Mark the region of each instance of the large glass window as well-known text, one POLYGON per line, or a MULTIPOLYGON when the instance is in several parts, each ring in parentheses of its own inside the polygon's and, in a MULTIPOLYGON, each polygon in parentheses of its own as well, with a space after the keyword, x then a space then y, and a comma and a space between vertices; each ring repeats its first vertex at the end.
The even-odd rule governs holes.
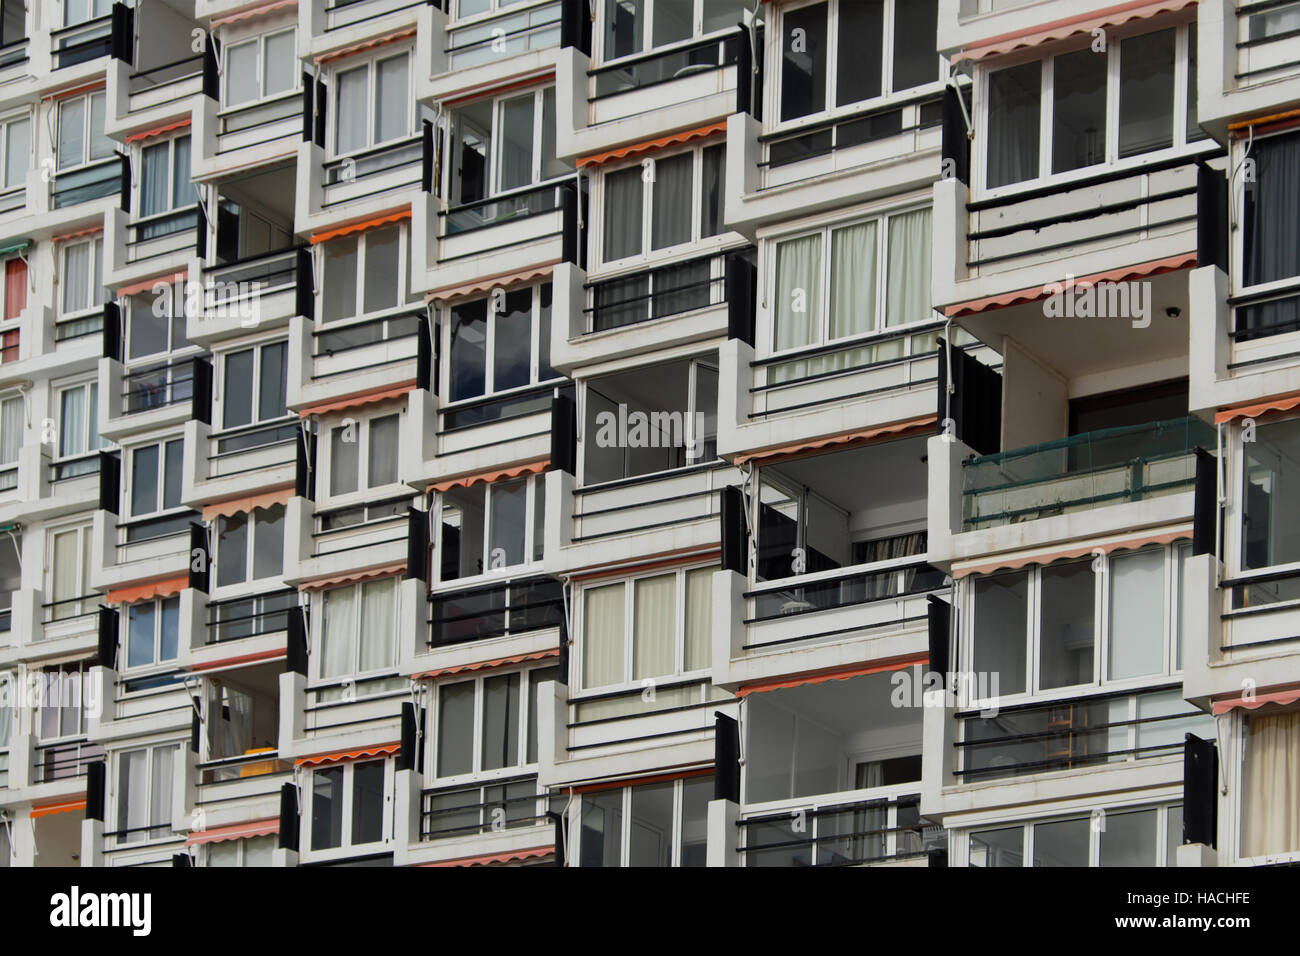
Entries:
POLYGON ((974 867, 1151 867, 1176 865, 1175 854, 1181 839, 1182 808, 1180 804, 1133 808, 1099 809, 1088 815, 974 829, 964 835, 967 864, 974 867))
POLYGON ((105 133, 105 93, 101 91, 62 100, 58 103, 56 153, 56 170, 61 172, 113 156, 115 150, 112 142, 105 133))
POLYGON ((706 36, 738 26, 742 20, 746 5, 738 0, 604 0, 604 60, 608 61, 676 43, 706 36))
MULTIPOLYGON (((191 162, 191 138, 187 135, 167 141, 146 146, 141 152, 141 172, 139 186, 140 201, 138 205, 140 218, 146 219, 198 203, 197 188, 192 179, 191 162)), ((142 227, 141 239, 154 238, 191 227, 187 220, 175 220, 161 223, 147 224, 142 227)))
POLYGON ((320 678, 332 678, 371 673, 392 668, 395 660, 398 590, 396 578, 383 578, 325 591, 319 653, 320 678))
POLYGON ((223 387, 221 392, 222 428, 231 429, 256 423, 275 420, 286 416, 287 343, 279 342, 231 352, 224 357, 223 387))
POLYGON ((215 557, 216 585, 222 587, 279 576, 282 572, 284 545, 284 505, 274 505, 249 512, 217 517, 215 527, 216 553, 215 557))
POLYGON ((335 152, 341 155, 406 137, 412 134, 413 117, 408 76, 410 54, 404 52, 394 56, 377 58, 367 63, 341 71, 335 78, 336 107, 334 111, 336 133, 335 152))
MULTIPOLYGON (((478 100, 455 110, 452 116, 451 162, 447 166, 448 192, 454 206, 485 199, 493 195, 548 181, 574 172, 572 163, 557 158, 555 142, 555 87, 545 88, 503 97, 478 100)), ((520 207, 519 213, 530 211, 531 207, 520 207)))
POLYGON ((513 568, 541 560, 544 541, 544 481, 538 476, 456 488, 441 494, 438 504, 438 561, 434 564, 438 581, 449 581, 513 568))
POLYGON ((383 759, 351 762, 319 769, 312 773, 307 795, 309 806, 307 812, 310 822, 310 851, 345 850, 383 842, 389 838, 388 820, 391 814, 387 807, 391 799, 391 776, 389 763, 383 759))
POLYGON ((583 795, 579 812, 578 865, 586 867, 697 867, 706 865, 707 837, 707 805, 713 794, 712 774, 597 791, 583 795))
POLYGON ((119 755, 116 795, 117 807, 117 841, 124 844, 164 838, 172 835, 174 769, 177 749, 176 745, 167 744, 152 747, 125 751, 119 755))
POLYGON ((25 186, 27 172, 32 166, 32 148, 30 130, 30 119, 25 115, 0 122, 0 153, 3 157, 2 181, 0 188, 18 190, 25 186))
POLYGON ((1247 717, 1244 736, 1245 751, 1242 788, 1242 811, 1239 855, 1244 858, 1257 858, 1300 852, 1300 777, 1296 771, 1300 766, 1300 711, 1275 714, 1252 714, 1247 717))
POLYGON ((467 400, 550 381, 558 377, 549 365, 552 288, 550 282, 539 286, 498 292, 486 298, 471 300, 451 306, 447 309, 448 399, 452 402, 467 400))
MULTIPOLYGON (((1286 214, 1289 205, 1300 201, 1300 131, 1255 139, 1248 156, 1255 175, 1243 178, 1243 227, 1240 231, 1241 272, 1236 284, 1240 288, 1258 287, 1262 290, 1273 284, 1284 288, 1300 277, 1300 228, 1294 218, 1286 214)), ((1281 296, 1274 299, 1237 308, 1234 322, 1238 329, 1290 331, 1300 327, 1300 297, 1281 296)))
POLYGON ((178 653, 179 629, 179 597, 172 597, 134 604, 127 607, 127 668, 133 668, 152 666, 176 660, 178 653))
POLYGON ((296 88, 298 75, 294 28, 257 37, 225 48, 225 106, 231 107, 276 96, 296 88))
POLYGON ((542 683, 557 679, 555 668, 540 668, 508 674, 496 674, 439 686, 436 716, 436 738, 435 773, 438 778, 458 778, 485 775, 497 777, 510 775, 520 768, 536 763, 536 688, 542 683))
POLYGON ((365 422, 348 422, 330 429, 329 476, 329 492, 331 496, 352 494, 359 490, 379 488, 397 483, 398 477, 400 426, 401 414, 391 414, 373 418, 365 422))
POLYGON ((722 232, 722 208, 725 190, 721 179, 725 146, 719 144, 649 160, 642 164, 605 173, 603 180, 602 260, 605 264, 652 255, 662 250, 685 245, 722 232))
MULTIPOLYGON (((357 236, 338 238, 324 244, 323 257, 324 280, 322 284, 319 313, 323 324, 382 313, 408 303, 412 298, 408 291, 407 272, 409 255, 407 228, 399 224, 374 229, 357 236)), ((329 353, 332 349, 359 346, 388 340, 408 333, 415 328, 415 319, 396 319, 383 323, 372 323, 361 329, 333 332, 319 337, 318 352, 329 353)))

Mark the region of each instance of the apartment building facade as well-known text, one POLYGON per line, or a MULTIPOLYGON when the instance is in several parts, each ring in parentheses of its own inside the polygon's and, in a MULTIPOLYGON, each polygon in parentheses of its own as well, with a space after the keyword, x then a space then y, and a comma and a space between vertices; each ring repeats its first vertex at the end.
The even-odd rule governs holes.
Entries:
POLYGON ((1291 862, 1300 855, 1299 696, 1286 477, 1299 392, 1294 217, 1284 178, 1300 174, 1300 3, 935 0, 52 0, 0 4, 0 256, 6 264, 0 342, 0 797, 0 865, 167 866, 1204 866, 1291 862))

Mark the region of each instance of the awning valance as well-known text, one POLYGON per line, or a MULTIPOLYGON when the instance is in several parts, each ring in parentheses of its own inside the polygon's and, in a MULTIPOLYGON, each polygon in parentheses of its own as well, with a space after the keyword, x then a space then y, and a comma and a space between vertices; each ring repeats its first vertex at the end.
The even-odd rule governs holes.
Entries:
POLYGON ((299 410, 300 417, 304 418, 381 402, 403 397, 416 385, 416 380, 410 379, 396 386, 386 386, 380 389, 358 393, 335 400, 305 407, 299 410))
POLYGON ((406 566, 405 561, 398 563, 394 563, 342 574, 305 581, 299 585, 300 590, 319 590, 351 583, 357 583, 373 579, 397 575, 405 572, 406 566))
POLYGON ((487 293, 496 288, 503 288, 552 276, 554 266, 562 260, 555 259, 526 270, 492 276, 455 286, 434 290, 425 295, 425 302, 444 301, 487 293))
POLYGON ((1002 34, 970 45, 952 58, 953 63, 969 60, 977 61, 1050 42, 1063 40, 1082 35, 1090 35, 1095 30, 1117 27, 1134 21, 1195 7, 1198 0, 1132 0, 1101 10, 1084 13, 1002 34))
POLYGON ((762 450, 747 454, 738 455, 734 461, 737 466, 753 460, 762 464, 772 464, 779 460, 834 446, 867 442, 878 437, 899 434, 937 424, 937 414, 862 430, 857 430, 823 438, 762 450))
POLYGON ((1300 394, 1291 394, 1248 405, 1238 406, 1218 411, 1215 416, 1216 425, 1232 421, 1239 418, 1255 418, 1271 412, 1288 411, 1300 406, 1300 394))
POLYGON ((428 485, 427 491, 443 492, 459 487, 470 487, 478 483, 490 483, 500 480, 545 472, 550 463, 549 458, 538 461, 441 481, 428 485))
POLYGON ((311 235, 308 242, 313 245, 333 239, 353 234, 372 230, 388 224, 406 220, 411 218, 411 210, 407 208, 343 226, 335 227, 311 235))
POLYGON ((559 648, 553 648, 547 650, 461 665, 450 666, 423 672, 415 675, 413 679, 433 678, 449 676, 461 673, 478 671, 551 658, 559 658, 559 648))
POLYGON ((228 517, 238 514, 251 512, 256 509, 268 508, 277 505, 286 505, 293 495, 295 490, 291 485, 283 488, 256 495, 231 499, 225 501, 204 506, 202 513, 204 521, 210 521, 218 517, 228 517))
POLYGON ((1264 708, 1276 709, 1289 706, 1300 702, 1300 687, 1262 693, 1253 693, 1248 697, 1244 691, 1242 695, 1224 700, 1218 700, 1213 703, 1213 713, 1216 717, 1236 709, 1243 709, 1254 711, 1264 708))
POLYGON ((762 693, 833 681, 845 680, 874 674, 899 671, 914 666, 924 666, 928 664, 928 654, 924 654, 818 671, 743 684, 736 692, 736 697, 743 697, 753 693, 762 693))
POLYGON ((391 755, 397 753, 400 749, 400 743, 395 742, 363 748, 341 751, 295 759, 295 767, 311 767, 346 762, 353 760, 391 755))
POLYGON ((109 604, 131 604, 153 599, 172 596, 189 587, 189 577, 185 575, 145 583, 109 591, 105 600, 109 604))
POLYGON ((191 846, 223 842, 240 839, 279 834, 279 819, 275 818, 254 821, 218 827, 192 832, 186 840, 186 846, 191 846))
POLYGON ((726 122, 722 121, 693 129, 678 132, 651 140, 617 148, 580 158, 576 164, 580 167, 593 166, 616 160, 651 152, 674 145, 678 145, 726 131, 726 122))

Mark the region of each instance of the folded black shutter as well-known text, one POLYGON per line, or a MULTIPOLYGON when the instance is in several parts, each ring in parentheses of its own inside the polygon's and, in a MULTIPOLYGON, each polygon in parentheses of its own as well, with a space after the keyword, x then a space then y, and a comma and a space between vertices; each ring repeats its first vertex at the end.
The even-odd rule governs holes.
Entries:
POLYGON ((930 672, 938 675, 942 687, 949 669, 949 642, 951 611, 951 604, 934 595, 929 595, 927 603, 927 615, 929 646, 929 655, 928 668, 930 672))
POLYGON ((1218 778, 1218 760, 1217 747, 1213 741, 1204 740, 1190 733, 1185 736, 1184 756, 1183 843, 1217 846, 1218 778))
POLYGON ((97 665, 111 669, 115 667, 119 630, 119 616, 116 608, 101 606, 98 610, 97 622, 98 628, 97 653, 97 665))
POLYGON ((721 569, 735 572, 744 575, 748 575, 748 540, 744 510, 745 510, 744 494, 738 486, 730 485, 721 489, 720 509, 720 525, 721 569))
POLYGON ((740 751, 739 726, 737 720, 715 711, 715 744, 714 799, 727 800, 740 803, 740 751))
POLYGON ((106 771, 106 764, 104 760, 100 760, 87 764, 86 795, 85 818, 103 822, 105 813, 106 771))
POLYGON ((282 785, 280 796, 280 821, 278 839, 278 845, 280 849, 297 851, 299 847, 299 829, 297 792, 294 783, 286 783, 282 785))
POLYGON ((558 394, 553 397, 551 413, 551 450, 550 467, 554 470, 563 471, 576 476, 577 466, 577 437, 576 406, 573 398, 565 394, 558 394))
POLYGON ((1192 554, 1197 555, 1214 553, 1218 520, 1217 458, 1204 449, 1196 448, 1195 453, 1195 463, 1193 533, 1192 554))

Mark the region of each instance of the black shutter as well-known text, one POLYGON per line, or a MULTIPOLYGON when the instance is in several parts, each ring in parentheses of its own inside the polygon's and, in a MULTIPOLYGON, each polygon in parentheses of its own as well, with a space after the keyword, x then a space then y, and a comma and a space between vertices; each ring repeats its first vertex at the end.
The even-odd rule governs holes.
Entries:
POLYGON ((1185 735, 1184 760, 1183 829, 1183 843, 1217 846, 1218 774, 1218 757, 1216 744, 1189 733, 1185 735))
POLYGON ((566 262, 579 264, 579 249, 580 239, 578 225, 577 189, 575 183, 569 182, 561 185, 562 241, 562 259, 566 262))
POLYGON ((190 522, 190 557, 188 575, 188 587, 205 593, 209 592, 210 557, 207 529, 197 522, 190 522))
POLYGON ((715 712, 715 738, 714 799, 727 800, 740 803, 740 753, 739 726, 737 721, 719 712, 715 712))
POLYGON ((307 246, 297 248, 295 262, 295 308, 297 315, 311 321, 315 320, 315 294, 313 281, 312 254, 307 246))
POLYGON ((199 753, 200 747, 200 719, 198 710, 192 708, 191 721, 190 750, 195 754, 199 753))
POLYGON ((127 154, 119 152, 120 164, 120 208, 125 212, 130 213, 131 207, 131 196, 132 182, 130 160, 127 154))
POLYGON ((192 363, 192 379, 191 384, 192 394, 191 403, 192 407, 191 414, 192 419, 211 425, 211 415, 213 396, 213 369, 209 362, 201 358, 195 358, 192 363))
POLYGON ((948 852, 946 848, 933 848, 927 852, 927 862, 929 867, 948 867, 948 852))
POLYGON ((1213 265, 1226 273, 1228 269, 1228 185, 1224 173, 1213 169, 1202 163, 1197 166, 1197 266, 1213 265))
POLYGON ((745 515, 745 501, 743 492, 738 486, 730 485, 721 489, 720 510, 720 542, 721 552, 720 565, 722 570, 732 571, 744 575, 748 575, 748 539, 745 515))
POLYGON ((964 185, 969 184, 970 174, 970 143, 962 105, 963 96, 955 87, 949 86, 944 89, 942 104, 942 175, 946 177, 950 175, 964 185))
POLYGON ((86 795, 85 819, 104 821, 106 782, 106 764, 104 760, 100 760, 87 764, 86 795))
POLYGON ((1198 447, 1195 451, 1196 463, 1194 489, 1193 539, 1192 548, 1193 555, 1214 553, 1218 520, 1217 458, 1204 449, 1198 447))
POLYGON ((951 604, 934 595, 929 595, 927 603, 927 615, 929 646, 929 655, 928 668, 930 672, 939 675, 940 686, 944 686, 949 668, 949 642, 951 611, 951 604))
POLYGON ((728 338, 741 340, 752 347, 755 339, 756 293, 757 271, 750 257, 750 250, 729 252, 725 259, 725 275, 728 316, 728 338))
POLYGON ((102 353, 103 357, 121 362, 123 354, 122 347, 122 332, 120 318, 120 310, 115 301, 106 301, 103 306, 102 315, 102 353))
POLYGON ((304 434, 299 428, 299 433, 296 443, 296 458, 295 495, 310 500, 314 500, 315 483, 315 467, 317 438, 315 434, 310 433, 304 434))
POLYGON ((194 205, 196 210, 195 231, 195 254, 198 259, 205 260, 207 256, 207 245, 208 223, 203 202, 198 202, 194 205))
POLYGON ((204 95, 219 102, 220 96, 218 63, 219 55, 219 48, 214 38, 209 32, 206 36, 203 57, 202 91, 204 95))
POLYGON ((99 509, 116 515, 118 513, 120 496, 120 452, 99 451, 99 509))
POLYGON ((301 138, 303 142, 311 142, 314 125, 314 83, 311 74, 304 72, 301 74, 302 86, 302 134, 301 138))
POLYGON ((567 687, 569 682, 570 656, 570 639, 566 617, 562 613, 559 628, 559 657, 557 663, 557 682, 567 687))
POLYGON ((278 845, 280 849, 297 851, 299 846, 299 833, 297 792, 293 783, 286 783, 282 785, 280 797, 280 821, 278 839, 278 845))
POLYGON ((286 615, 286 672, 295 672, 306 677, 307 671, 307 625, 302 606, 293 606, 288 609, 286 615))
POLYGON ((98 610, 98 618, 97 665, 111 669, 115 668, 119 631, 119 616, 116 608, 101 606, 98 610))
POLYGON ((952 391, 949 395, 948 367, 944 339, 939 339, 938 351, 939 379, 937 415, 939 434, 950 433, 980 454, 992 454, 1000 450, 1002 385, 1001 375, 957 347, 951 349, 952 391), (948 429, 946 419, 951 419, 951 433, 948 429))
POLYGON ((577 466, 577 438, 576 407, 573 397, 563 394, 553 396, 551 414, 551 454, 550 467, 554 470, 563 471, 576 476, 577 466))
POLYGON ((176 853, 172 855, 172 867, 188 868, 193 866, 191 860, 187 853, 176 853))
POLYGON ((432 391, 433 373, 433 353, 429 319, 427 313, 421 316, 417 324, 417 388, 427 391, 432 391))
POLYGON ((317 80, 316 85, 316 110, 314 120, 314 139, 317 146, 325 147, 327 99, 327 90, 324 81, 317 80))
POLYGON ((753 54, 750 43, 749 30, 742 26, 739 30, 736 64, 736 100, 735 113, 752 113, 753 95, 753 54))
POLYGON ((553 865, 557 867, 566 867, 566 838, 563 813, 548 810, 546 815, 552 819, 554 828, 554 839, 555 851, 553 865))
POLYGON ((418 749, 418 729, 414 704, 410 702, 403 702, 401 712, 401 728, 400 747, 395 763, 395 769, 399 771, 416 769, 416 757, 418 749))
POLYGON ((134 22, 134 12, 132 8, 120 3, 115 3, 111 9, 110 32, 110 56, 124 62, 130 66, 133 62, 134 22))
POLYGON ((433 193, 434 151, 434 145, 433 124, 428 120, 423 120, 422 125, 422 152, 421 181, 422 191, 426 193, 433 193))
POLYGON ((562 0, 561 21, 561 47, 574 47, 590 58, 591 53, 592 33, 591 19, 588 10, 588 0, 562 0))
POLYGON ((408 523, 407 534, 407 567, 403 580, 417 580, 424 582, 428 580, 428 562, 430 542, 429 537, 430 513, 408 507, 407 512, 408 523))

